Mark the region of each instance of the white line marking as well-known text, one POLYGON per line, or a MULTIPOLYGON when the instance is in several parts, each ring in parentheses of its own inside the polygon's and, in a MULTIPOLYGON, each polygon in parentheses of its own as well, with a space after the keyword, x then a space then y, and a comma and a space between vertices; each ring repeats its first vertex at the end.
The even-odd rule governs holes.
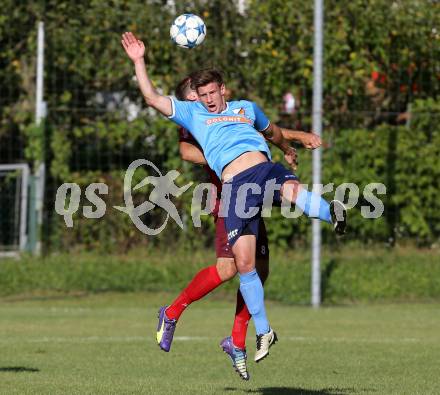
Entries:
MULTIPOLYGON (((153 341, 154 337, 142 336, 85 336, 83 337, 12 337, 0 339, 0 344, 8 344, 14 342, 39 343, 106 343, 143 342, 148 343, 153 341)), ((325 342, 348 343, 370 343, 387 344, 410 343, 421 343, 425 339, 415 338, 399 338, 401 339, 387 338, 378 339, 376 338, 350 338, 310 337, 280 337, 280 341, 301 342, 325 342)), ((218 339, 214 337, 192 336, 175 336, 174 341, 217 341, 218 339)))

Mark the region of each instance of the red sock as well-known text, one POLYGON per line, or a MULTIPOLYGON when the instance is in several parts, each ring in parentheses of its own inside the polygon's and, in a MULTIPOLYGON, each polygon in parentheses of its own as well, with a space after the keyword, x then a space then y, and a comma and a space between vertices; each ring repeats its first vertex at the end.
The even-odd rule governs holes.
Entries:
POLYGON ((248 325, 251 318, 251 314, 250 314, 242 296, 240 290, 237 290, 237 297, 235 318, 232 331, 232 338, 234 346, 241 349, 245 349, 246 337, 248 325))
POLYGON ((215 265, 213 265, 199 271, 188 285, 170 306, 166 309, 166 316, 169 318, 178 320, 180 316, 188 305, 189 305, 193 302, 198 300, 216 288, 222 283, 215 265))

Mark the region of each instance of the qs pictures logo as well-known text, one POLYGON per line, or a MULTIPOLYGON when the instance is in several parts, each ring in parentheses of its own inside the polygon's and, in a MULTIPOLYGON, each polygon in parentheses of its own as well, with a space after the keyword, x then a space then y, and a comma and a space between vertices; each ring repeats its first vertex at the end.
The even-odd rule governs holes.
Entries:
MULTIPOLYGON (((171 196, 178 197, 191 187, 192 183, 188 183, 182 187, 178 187, 175 183, 180 174, 177 170, 171 170, 165 175, 151 162, 145 159, 138 159, 131 163, 125 174, 124 181, 124 200, 125 206, 114 206, 113 208, 122 212, 128 215, 138 230, 147 235, 157 235, 165 228, 170 217, 183 229, 184 226, 180 216, 174 204, 171 200, 171 196), (161 225, 155 228, 151 228, 142 221, 140 217, 157 207, 163 209, 166 213, 166 217, 161 225), (153 189, 150 193, 147 200, 135 207, 133 197, 133 192, 136 191, 149 184, 153 185, 153 189), (132 188, 132 183, 134 174, 140 166, 146 166, 154 171, 155 176, 147 176, 142 181, 132 188)), ((56 196, 55 209, 58 214, 63 216, 67 227, 73 227, 73 215, 78 211, 81 195, 81 189, 79 185, 75 183, 64 183, 58 188, 56 196), (70 197, 68 197, 70 191, 70 197)), ((83 208, 83 214, 86 218, 93 219, 101 218, 105 215, 107 207, 103 199, 97 195, 108 194, 108 186, 103 183, 93 183, 86 188, 85 195, 86 199, 96 207, 85 205, 83 208)))

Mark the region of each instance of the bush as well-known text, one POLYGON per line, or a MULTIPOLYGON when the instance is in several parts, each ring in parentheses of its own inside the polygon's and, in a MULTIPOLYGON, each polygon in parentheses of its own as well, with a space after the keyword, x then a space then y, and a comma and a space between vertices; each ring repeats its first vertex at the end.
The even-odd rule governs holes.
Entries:
MULTIPOLYGON (((150 249, 145 252, 132 253, 127 256, 118 256, 89 254, 69 255, 53 255, 40 259, 24 257, 19 261, 5 261, 0 264, 0 296, 41 292, 100 292, 111 291, 126 292, 149 291, 168 291, 176 294, 183 289, 199 269, 216 261, 211 251, 162 251, 150 249)), ((383 301, 440 299, 440 284, 437 280, 440 276, 440 251, 417 250, 412 248, 391 250, 380 248, 373 248, 368 251, 353 247, 335 251, 327 251, 323 254, 322 271, 322 295, 324 303, 333 304, 375 301, 383 301)), ((271 252, 270 275, 265 287, 266 298, 289 303, 310 304, 310 253, 301 250, 287 252, 279 250, 271 252)), ((220 288, 221 292, 230 292, 232 296, 239 283, 237 279, 220 288)))

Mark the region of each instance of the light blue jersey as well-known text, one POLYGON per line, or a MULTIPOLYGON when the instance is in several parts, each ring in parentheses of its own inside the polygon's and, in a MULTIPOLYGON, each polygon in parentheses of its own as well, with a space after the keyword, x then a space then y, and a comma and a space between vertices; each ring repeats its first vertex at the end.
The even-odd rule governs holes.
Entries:
POLYGON ((225 111, 218 113, 211 113, 199 102, 179 101, 171 97, 172 105, 172 114, 169 118, 179 125, 190 131, 201 147, 208 164, 215 172, 220 179, 223 168, 229 163, 245 152, 260 151, 266 154, 269 160, 271 159, 269 148, 264 138, 256 131, 264 131, 269 126, 270 122, 261 109, 253 102, 244 100, 227 102, 225 111))

